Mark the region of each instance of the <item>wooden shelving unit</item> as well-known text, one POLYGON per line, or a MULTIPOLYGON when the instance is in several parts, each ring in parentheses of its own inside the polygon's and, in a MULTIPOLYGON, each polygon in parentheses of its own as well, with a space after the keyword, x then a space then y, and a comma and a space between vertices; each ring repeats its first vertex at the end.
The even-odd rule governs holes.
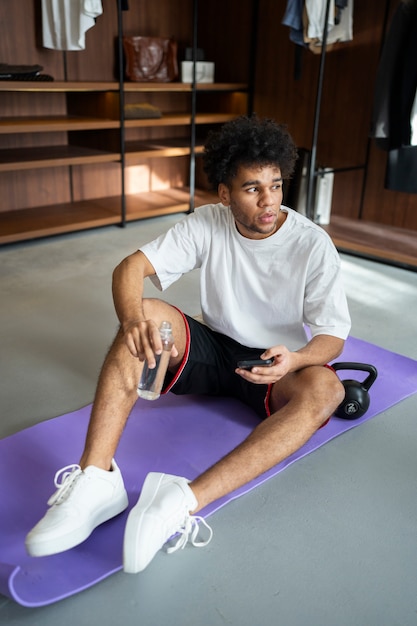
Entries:
MULTIPOLYGON (((242 83, 218 83, 195 85, 196 93, 215 93, 230 94, 232 99, 239 94, 237 107, 234 101, 227 111, 198 111, 193 118, 189 102, 193 89, 193 85, 181 83, 125 83, 123 87, 125 98, 151 96, 157 101, 162 97, 161 118, 123 119, 120 109, 120 85, 116 82, 40 82, 8 81, 0 84, 0 108, 3 94, 17 94, 25 96, 27 102, 32 96, 42 94, 58 94, 67 113, 58 115, 44 115, 36 109, 33 116, 14 114, 0 117, 0 145, 2 138, 25 141, 26 136, 34 144, 42 137, 43 144, 0 148, 0 176, 14 174, 21 179, 25 171, 67 168, 72 192, 73 187, 72 172, 74 168, 116 163, 120 169, 123 157, 124 177, 130 167, 151 163, 155 159, 191 158, 190 128, 193 122, 195 127, 225 123, 245 110, 247 85, 242 83), (163 108, 167 106, 167 94, 171 103, 177 94, 182 98, 179 106, 186 106, 188 110, 172 112, 163 108), (122 126, 125 134, 124 142, 120 141, 122 126)), ((121 195, 88 199, 70 197, 68 201, 45 205, 15 207, 0 212, 0 244, 13 242, 122 222, 121 195)), ((185 186, 125 193, 125 221, 178 212, 187 212, 190 207, 190 192, 187 179, 183 181, 185 186)), ((195 191, 194 201, 200 205, 208 195, 195 191)), ((202 153, 202 143, 197 141, 194 146, 194 154, 202 153)))
POLYGON ((41 206, 34 209, 21 209, 17 211, 4 212, 0 213, 0 243, 10 243, 65 233, 108 225, 114 225, 120 223, 120 200, 118 196, 113 198, 106 198, 67 203, 51 206, 41 206))
MULTIPOLYGON (((4 63, 38 64, 56 80, 0 81, 0 245, 112 224, 123 225, 129 221, 172 213, 189 212, 196 205, 215 199, 213 195, 198 189, 196 175, 200 175, 198 156, 204 150, 200 137, 205 138, 208 130, 248 111, 249 88, 250 28, 246 26, 235 35, 233 42, 223 41, 227 25, 234 19, 235 11, 231 8, 220 27, 222 46, 216 45, 204 25, 213 22, 213 6, 207 7, 197 0, 178 0, 174 9, 171 0, 159 0, 138 6, 133 2, 127 11, 122 11, 122 1, 107 3, 102 14, 87 34, 85 50, 74 52, 46 49, 41 44, 41 15, 31 0, 14 3, 3 14, 4 30, 0 46, 0 56, 4 63), (199 42, 216 65, 217 82, 196 84, 175 81, 170 83, 130 82, 118 78, 123 72, 122 35, 137 33, 160 35, 173 33, 178 42, 178 62, 183 58, 184 49, 199 42), (132 119, 127 113, 128 105, 148 103, 159 109, 160 117, 132 119)), ((252 13, 252 0, 248 0, 242 10, 245 24, 252 13)))

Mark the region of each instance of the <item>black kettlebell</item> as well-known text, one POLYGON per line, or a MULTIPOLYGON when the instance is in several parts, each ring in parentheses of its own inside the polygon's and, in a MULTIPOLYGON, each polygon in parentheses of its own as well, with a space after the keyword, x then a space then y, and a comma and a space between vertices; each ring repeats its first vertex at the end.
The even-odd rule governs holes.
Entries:
POLYGON ((356 370, 368 372, 368 375, 364 381, 360 382, 351 379, 341 380, 345 390, 345 398, 333 414, 337 417, 352 420, 363 416, 369 408, 370 398, 368 391, 376 379, 378 374, 377 370, 373 365, 351 362, 340 362, 330 365, 335 371, 342 370, 356 370))

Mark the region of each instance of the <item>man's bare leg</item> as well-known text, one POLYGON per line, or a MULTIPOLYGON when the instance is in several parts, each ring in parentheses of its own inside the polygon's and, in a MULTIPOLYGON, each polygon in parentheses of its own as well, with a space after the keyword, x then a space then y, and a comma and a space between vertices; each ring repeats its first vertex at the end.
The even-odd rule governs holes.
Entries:
MULTIPOLYGON (((104 362, 102 370, 99 378, 84 449, 80 462, 81 469, 91 465, 107 470, 109 469, 130 413, 137 399, 137 387, 144 363, 132 355, 125 344, 122 331, 119 331, 104 362)), ((170 359, 170 367, 174 368, 181 362, 186 346, 186 332, 182 315, 174 308, 162 301, 154 299, 143 300, 144 309, 146 317, 153 320, 159 325, 163 320, 170 321, 172 325, 175 344, 178 351, 178 356, 170 359)))
MULTIPOLYGON (((68 550, 85 541, 97 526, 118 515, 127 508, 129 500, 120 470, 113 459, 121 436, 131 410, 137 398, 136 388, 143 367, 139 358, 132 355, 125 343, 123 335, 120 330, 106 358, 98 383, 97 391, 80 465, 67 466, 56 475, 55 484, 58 489, 48 501, 49 507, 43 517, 26 536, 26 549, 31 556, 46 556, 68 550)), ((172 324, 178 355, 171 358, 170 365, 173 369, 180 361, 184 353, 186 342, 185 324, 180 313, 169 305, 158 300, 145 300, 144 305, 145 316, 158 324, 167 319, 172 324)))
POLYGON ((271 416, 261 422, 247 438, 230 453, 192 482, 190 486, 198 502, 198 506, 193 512, 197 512, 215 500, 231 492, 252 480, 271 468, 301 448, 334 411, 344 398, 344 389, 339 380, 329 368, 314 366, 286 376, 275 384, 271 396, 271 407, 274 411, 271 416))
POLYGON ((333 412, 343 398, 344 390, 339 380, 331 370, 320 366, 314 366, 286 376, 275 384, 272 391, 271 408, 275 411, 272 415, 260 423, 246 439, 230 453, 190 483, 185 478, 150 472, 145 480, 138 503, 129 513, 125 531, 123 552, 124 570, 129 573, 141 572, 148 565, 158 551, 175 533, 180 533, 176 543, 170 550, 185 546, 185 542, 190 541, 196 546, 205 546, 210 540, 213 532, 204 521, 210 535, 203 541, 197 540, 193 524, 200 519, 189 515, 199 511, 212 502, 247 483, 289 456, 303 445, 333 412))

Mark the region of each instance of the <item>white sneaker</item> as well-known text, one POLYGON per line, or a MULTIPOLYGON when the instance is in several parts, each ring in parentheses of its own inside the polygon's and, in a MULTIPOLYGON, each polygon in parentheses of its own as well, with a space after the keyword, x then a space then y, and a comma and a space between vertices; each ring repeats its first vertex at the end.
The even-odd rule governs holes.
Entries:
POLYGON ((186 479, 181 477, 159 473, 151 472, 147 476, 144 482, 139 500, 134 508, 130 511, 125 530, 123 555, 124 565, 124 571, 128 573, 136 573, 142 571, 148 565, 155 555, 174 534, 181 533, 174 545, 167 549, 168 553, 184 548, 189 540, 195 547, 203 547, 210 542, 213 532, 201 516, 193 516, 189 513, 196 508, 198 503, 186 479), (202 522, 209 532, 209 538, 204 541, 197 541, 199 527, 197 522, 202 522))
POLYGON ((114 460, 112 466, 112 471, 106 471, 91 465, 82 471, 79 465, 70 465, 58 471, 55 476, 54 482, 58 489, 47 502, 50 507, 45 515, 29 533, 26 538, 26 548, 29 555, 37 557, 59 553, 74 547, 83 542, 97 526, 117 515, 128 507, 128 498, 121 473, 114 460))

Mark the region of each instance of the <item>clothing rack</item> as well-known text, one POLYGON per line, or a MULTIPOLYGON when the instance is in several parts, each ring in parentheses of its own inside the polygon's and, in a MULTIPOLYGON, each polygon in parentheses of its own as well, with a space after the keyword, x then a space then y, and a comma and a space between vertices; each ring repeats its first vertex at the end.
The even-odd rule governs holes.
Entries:
POLYGON ((306 203, 306 215, 309 219, 314 220, 314 201, 315 179, 317 175, 316 168, 317 147, 319 127, 324 77, 324 73, 326 56, 326 49, 328 33, 328 21, 330 10, 330 0, 326 1, 325 21, 323 28, 322 45, 320 57, 319 75, 318 80, 316 95, 312 142, 311 152, 309 164, 307 180, 306 203))

